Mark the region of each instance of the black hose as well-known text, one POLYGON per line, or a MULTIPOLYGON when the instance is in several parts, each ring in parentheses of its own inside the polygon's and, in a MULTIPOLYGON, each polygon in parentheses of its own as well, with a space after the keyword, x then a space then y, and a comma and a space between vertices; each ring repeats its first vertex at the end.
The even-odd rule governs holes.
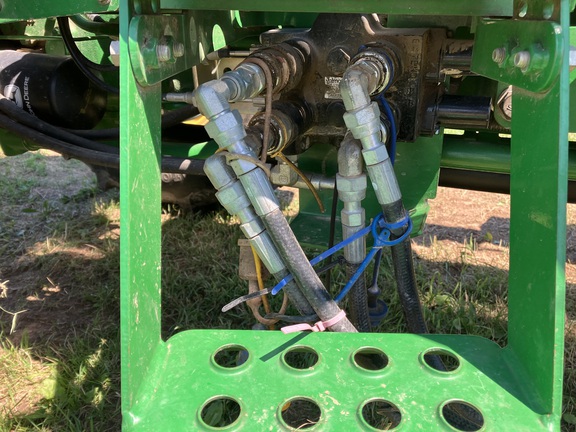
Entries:
MULTIPOLYGON (((429 333, 424 319, 420 302, 416 283, 410 238, 406 238, 403 242, 391 247, 391 250, 395 276, 397 283, 397 288, 407 325, 408 332, 422 334, 429 333)), ((390 223, 395 223, 404 219, 407 215, 401 200, 390 204, 382 205, 383 214, 386 221, 390 223)), ((404 233, 407 225, 396 230, 392 230, 391 239, 398 238, 404 233)))
POLYGON ((4 114, 0 114, 0 127, 7 130, 40 147, 49 149, 70 157, 78 159, 88 164, 101 166, 111 168, 119 168, 119 154, 102 152, 73 145, 45 134, 14 121, 4 114))
POLYGON ((54 126, 36 117, 21 109, 10 100, 0 93, 0 111, 8 116, 15 121, 21 124, 37 131, 41 133, 77 146, 106 153, 118 153, 118 148, 80 137, 63 129, 54 126))
MULTIPOLYGON (((74 158, 82 161, 88 164, 110 168, 119 168, 119 150, 110 146, 111 149, 115 149, 115 153, 100 151, 83 147, 69 143, 38 131, 15 121, 4 114, 0 114, 0 127, 9 131, 31 143, 35 144, 39 147, 49 149, 68 157, 74 158)), ((204 160, 169 157, 163 157, 161 166, 162 172, 169 173, 178 173, 204 176, 204 160)))
MULTIPOLYGON (((309 315, 314 314, 314 310, 295 282, 294 279, 288 283, 283 288, 285 295, 287 295, 289 300, 293 306, 297 309, 300 314, 305 315, 309 315)), ((275 278, 278 282, 288 275, 288 271, 284 270, 285 271, 274 274, 275 278)))
MULTIPOLYGON (((338 199, 338 189, 334 186, 331 205, 330 220, 329 232, 328 245, 328 249, 330 249, 334 246, 335 238, 336 218, 338 199)), ((332 282, 332 271, 327 271, 325 279, 325 284, 326 288, 330 293, 332 282)), ((327 264, 330 264, 332 261, 332 255, 327 260, 327 264)))
MULTIPOLYGON (((186 120, 199 114, 199 110, 195 107, 191 105, 185 105, 185 106, 169 111, 162 115, 161 125, 162 129, 170 128, 179 124, 186 120)), ((119 135, 120 133, 119 128, 109 128, 105 129, 83 130, 68 130, 69 132, 82 137, 90 139, 111 140, 115 140, 119 139, 119 135)))
MULTIPOLYGON (((359 332, 371 332, 371 326, 368 305, 368 295, 364 275, 363 273, 352 287, 348 295, 348 303, 350 314, 350 319, 353 325, 357 328, 359 332)), ((360 264, 350 263, 346 263, 346 276, 349 281, 360 267, 360 264)))
POLYGON ((83 55, 74 42, 72 35, 70 31, 69 22, 67 17, 58 17, 57 20, 64 43, 75 63, 85 76, 97 87, 106 92, 114 94, 118 94, 120 93, 119 89, 108 84, 96 75, 91 69, 109 72, 119 70, 115 65, 100 65, 89 60, 83 55))
POLYGON ((72 36, 69 24, 68 17, 59 17, 58 20, 61 36, 68 50, 75 61, 78 59, 88 68, 102 72, 118 72, 119 68, 113 64, 104 64, 96 63, 88 59, 78 48, 72 36))
MULTIPOLYGON (((273 242, 277 248, 287 267, 294 276, 299 288, 310 304, 321 319, 325 321, 334 317, 341 312, 340 308, 336 304, 324 287, 318 276, 311 267, 309 262, 292 231, 289 227, 285 218, 279 208, 261 216, 263 222, 273 242)), ((342 332, 355 332, 357 331, 348 319, 345 317, 330 328, 331 330, 342 332)))

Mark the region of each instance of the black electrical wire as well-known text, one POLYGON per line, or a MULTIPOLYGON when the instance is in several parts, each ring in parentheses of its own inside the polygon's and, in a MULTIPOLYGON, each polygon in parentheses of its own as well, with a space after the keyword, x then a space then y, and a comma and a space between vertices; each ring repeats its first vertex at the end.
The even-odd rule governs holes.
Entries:
POLYGON ((374 265, 372 279, 370 286, 371 287, 377 285, 379 274, 379 270, 381 262, 382 255, 383 249, 379 249, 375 256, 374 261, 374 265))
MULTIPOLYGON (((58 17, 57 20, 64 43, 75 63, 85 76, 96 86, 102 90, 114 94, 119 94, 119 89, 108 84, 96 75, 92 70, 93 69, 97 70, 104 67, 87 59, 80 51, 74 42, 72 35, 70 31, 69 22, 67 17, 58 17)), ((108 70, 100 69, 100 71, 114 71, 119 69, 113 65, 107 65, 106 68, 113 66, 115 69, 108 70)))
MULTIPOLYGON (((170 128, 179 124, 186 120, 199 114, 199 110, 195 107, 191 105, 184 105, 186 106, 169 111, 162 115, 161 125, 162 129, 170 128)), ((119 135, 120 133, 119 128, 107 128, 107 129, 79 130, 68 129, 69 132, 82 137, 90 139, 111 140, 115 140, 119 139, 119 135)))

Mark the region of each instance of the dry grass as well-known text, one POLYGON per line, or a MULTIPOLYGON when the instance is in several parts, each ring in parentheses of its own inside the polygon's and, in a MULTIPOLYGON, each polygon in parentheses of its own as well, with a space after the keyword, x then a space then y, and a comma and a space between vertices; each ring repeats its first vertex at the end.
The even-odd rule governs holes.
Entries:
MULTIPOLYGON (((84 165, 49 154, 28 154, 20 157, 0 160, 0 186, 4 206, 0 218, 0 251, 4 259, 0 263, 0 305, 6 312, 0 311, 0 404, 3 408, 0 419, 0 430, 83 431, 114 431, 119 429, 118 241, 119 235, 118 195, 116 191, 102 193, 95 190, 93 176, 84 165)), ((414 242, 418 282, 422 289, 425 314, 433 332, 482 334, 504 344, 506 339, 506 288, 507 284, 509 196, 441 189, 433 202, 426 233, 414 242)), ((216 311, 231 297, 244 293, 244 284, 237 279, 237 256, 238 222, 222 213, 180 215, 176 212, 163 214, 163 328, 165 336, 192 327, 249 328, 253 321, 245 309, 239 309, 223 315, 216 311), (189 286, 198 287, 193 297, 188 291, 189 286), (215 277, 209 282, 206 273, 215 277)), ((576 339, 575 334, 576 266, 573 262, 576 249, 576 205, 568 208, 568 308, 566 358, 565 409, 568 414, 574 414, 576 400, 576 339)), ((383 297, 390 306, 390 313, 382 325, 384 331, 403 331, 402 316, 394 290, 386 290, 383 297)), ((381 287, 391 283, 387 272, 381 272, 381 287)), ((388 256, 384 256, 384 265, 390 265, 388 256)), ((342 274, 335 274, 335 279, 341 282, 342 274)))

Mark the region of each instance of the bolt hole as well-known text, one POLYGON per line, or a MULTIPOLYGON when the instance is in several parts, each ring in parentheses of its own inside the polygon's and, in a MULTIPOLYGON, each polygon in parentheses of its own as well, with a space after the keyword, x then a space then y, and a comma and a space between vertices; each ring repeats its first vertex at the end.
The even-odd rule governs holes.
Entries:
POLYGON ((401 414, 399 409, 393 404, 388 401, 381 399, 377 399, 366 403, 362 409, 362 417, 368 425, 378 430, 389 430, 397 427, 401 421, 401 414))
POLYGON ((426 364, 432 368, 438 371, 443 372, 452 372, 458 369, 460 365, 459 359, 454 355, 446 351, 442 350, 431 350, 424 354, 423 358, 426 364))
POLYGON ((216 428, 223 428, 232 424, 237 420, 240 415, 241 411, 240 405, 234 399, 223 397, 221 398, 215 399, 206 404, 202 410, 201 415, 202 421, 208 426, 216 428))
POLYGON ((484 419, 482 413, 477 408, 470 404, 462 401, 452 401, 444 405, 442 409, 442 416, 447 423, 458 431, 470 432, 479 431, 484 425, 484 419))
POLYGON ((305 347, 299 347, 291 350, 284 354, 284 360, 288 366, 297 369, 302 370, 311 368, 317 364, 319 359, 318 355, 313 349, 305 347))
POLYGON ((232 70, 231 68, 227 67, 223 69, 223 73, 231 72, 232 70))
POLYGON ((214 356, 215 363, 222 367, 227 368, 232 368, 239 367, 247 361, 249 357, 249 353, 244 347, 240 346, 231 346, 227 347, 224 347, 218 350, 214 356))
POLYGON ((524 1, 523 1, 519 3, 518 8, 518 15, 520 18, 524 18, 527 14, 528 10, 528 4, 524 1))
POLYGON ((299 430, 311 428, 317 424, 321 417, 321 411, 318 405, 314 402, 310 400, 301 398, 297 398, 286 403, 282 408, 282 418, 288 426, 299 430))
POLYGON ((376 371, 384 369, 388 364, 389 360, 386 354, 380 350, 375 348, 364 348, 357 351, 354 355, 354 362, 359 368, 372 371, 376 371))

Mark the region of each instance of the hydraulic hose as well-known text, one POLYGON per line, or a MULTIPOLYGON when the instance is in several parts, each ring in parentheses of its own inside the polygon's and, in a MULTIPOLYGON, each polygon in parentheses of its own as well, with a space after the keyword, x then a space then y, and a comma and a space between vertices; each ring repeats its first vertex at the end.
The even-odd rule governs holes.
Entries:
MULTIPOLYGON (((385 144, 387 132, 382 126, 380 120, 380 111, 376 102, 371 102, 370 95, 381 92, 383 83, 390 83, 394 67, 389 56, 379 54, 372 58, 361 58, 353 63, 346 71, 340 83, 340 89, 347 112, 344 116, 344 120, 355 138, 361 141, 363 149, 362 154, 367 167, 367 171, 375 190, 376 196, 382 208, 383 214, 387 222, 394 223, 405 220, 407 213, 403 206, 399 187, 385 144)), ((415 333, 427 333, 427 329, 423 316, 418 295, 413 265, 410 239, 406 238, 403 242, 392 247, 392 255, 398 291, 409 331, 415 333)), ((394 239, 400 237, 406 228, 402 227, 391 234, 394 239)))
POLYGON ((61 128, 56 127, 32 115, 20 108, 5 96, 0 93, 0 111, 8 116, 15 121, 21 124, 37 131, 41 133, 52 137, 81 147, 106 153, 118 153, 118 149, 112 146, 83 138, 76 135, 61 128))
MULTIPOLYGON (((356 282, 348 295, 348 303, 351 321, 360 332, 369 332, 371 329, 370 317, 368 307, 368 294, 364 275, 361 275, 356 282)), ((346 263, 346 277, 348 280, 352 278, 360 266, 360 264, 346 263)))
POLYGON ((256 213, 261 219, 286 266, 293 275, 300 290, 323 322, 330 321, 338 316, 340 320, 330 327, 335 331, 356 332, 355 328, 346 317, 342 317, 340 308, 331 298, 307 258, 280 209, 271 184, 265 173, 259 166, 260 162, 245 141, 246 133, 239 113, 230 109, 230 101, 236 101, 256 96, 267 86, 274 83, 265 83, 265 74, 260 67, 252 63, 243 63, 234 71, 226 73, 221 79, 206 83, 197 88, 192 95, 182 95, 178 98, 192 101, 208 119, 206 130, 219 146, 238 158, 229 162, 248 196, 256 213))
MULTIPOLYGON (((110 168, 119 168, 119 149, 110 145, 106 152, 93 149, 70 143, 41 132, 15 121, 3 113, 0 113, 0 128, 6 129, 12 133, 41 148, 45 148, 56 152, 68 157, 74 158, 82 161, 88 164, 110 168)), ((169 157, 163 157, 161 166, 162 172, 169 173, 177 173, 193 175, 204 175, 204 160, 169 157)), ((104 146, 105 144, 92 142, 92 148, 97 145, 104 146)))
MULTIPOLYGON (((225 152, 219 152, 207 159, 204 168, 205 172, 213 186, 217 189, 216 197, 221 204, 232 216, 236 216, 240 221, 240 228, 268 270, 279 283, 289 273, 262 222, 251 205, 249 199, 231 167, 227 163, 225 152)), ((294 282, 294 280, 285 286, 285 293, 301 315, 309 315, 314 313, 313 309, 294 282)))
MULTIPOLYGON (((340 313, 340 309, 324 287, 320 279, 311 266, 308 259, 302 250, 297 239, 288 225, 286 220, 279 208, 261 217, 263 222, 269 232, 274 243, 276 245, 281 256, 290 270, 298 284, 301 288, 304 295, 322 321, 326 321, 340 313)), ((344 332, 356 332, 357 330, 348 319, 344 318, 331 328, 335 331, 344 332)))
MULTIPOLYGON (((420 302, 414 269, 410 237, 396 245, 391 247, 392 258, 398 293, 406 321, 408 331, 414 333, 428 333, 427 325, 424 319, 420 302)), ((401 201, 397 201, 393 203, 382 205, 383 214, 386 220, 391 223, 395 223, 406 219, 407 214, 401 201)), ((404 232, 407 226, 391 232, 391 239, 399 238, 404 232)))
POLYGON ((97 34, 101 34, 118 37, 119 32, 119 27, 118 23, 104 21, 99 15, 90 15, 86 16, 78 14, 80 15, 72 15, 68 17, 72 22, 85 31, 97 34))

